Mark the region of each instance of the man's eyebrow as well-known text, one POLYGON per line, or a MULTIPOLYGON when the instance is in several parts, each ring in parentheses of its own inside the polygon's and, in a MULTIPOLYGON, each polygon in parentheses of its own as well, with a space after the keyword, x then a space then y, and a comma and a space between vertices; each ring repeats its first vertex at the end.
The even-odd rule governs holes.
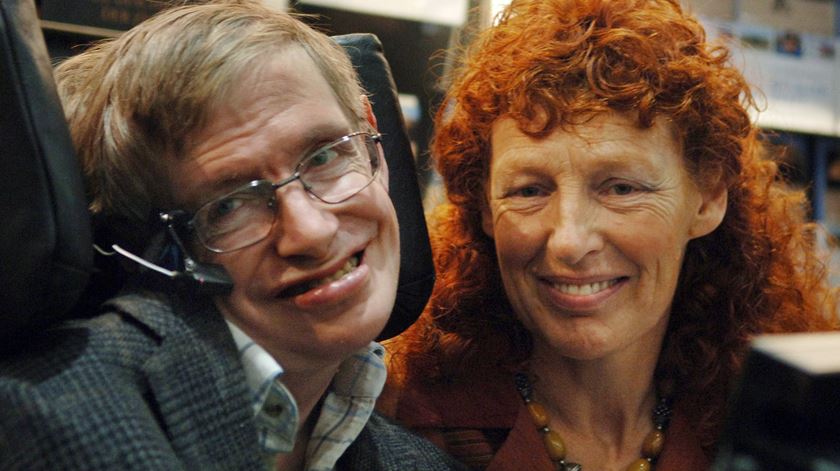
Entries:
MULTIPOLYGON (((339 125, 335 124, 327 124, 308 128, 299 141, 304 144, 300 152, 305 153, 313 151, 318 147, 327 144, 348 134, 355 131, 348 123, 343 123, 339 125)), ((300 154, 299 159, 305 156, 300 154)))
MULTIPOLYGON (((248 184, 249 182, 265 178, 258 168, 250 168, 246 171, 221 172, 214 180, 200 184, 202 197, 188 199, 185 204, 189 210, 194 211, 203 205, 248 184)), ((291 169, 302 159, 322 146, 355 131, 351 124, 342 122, 343 123, 326 123, 309 127, 286 148, 298 154, 290 161, 291 169)), ((236 162, 232 162, 232 166, 237 167, 236 162)))
POLYGON ((260 177, 248 177, 241 173, 234 173, 223 175, 212 181, 204 183, 199 187, 200 194, 195 197, 188 197, 183 204, 185 210, 192 212, 196 211, 204 205, 212 201, 230 193, 246 185, 253 180, 258 180, 260 177))

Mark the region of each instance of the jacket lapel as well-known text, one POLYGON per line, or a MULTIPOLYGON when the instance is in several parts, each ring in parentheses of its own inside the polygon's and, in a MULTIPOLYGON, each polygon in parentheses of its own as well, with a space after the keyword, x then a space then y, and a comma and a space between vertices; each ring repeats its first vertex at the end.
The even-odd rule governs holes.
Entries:
POLYGON ((145 295, 122 297, 117 302, 120 308, 155 332, 159 337, 159 346, 143 366, 151 396, 148 400, 158 413, 158 419, 177 455, 192 469, 254 469, 263 467, 246 382, 237 351, 229 330, 220 313, 208 299, 192 299, 182 303, 174 297, 150 297, 145 295))

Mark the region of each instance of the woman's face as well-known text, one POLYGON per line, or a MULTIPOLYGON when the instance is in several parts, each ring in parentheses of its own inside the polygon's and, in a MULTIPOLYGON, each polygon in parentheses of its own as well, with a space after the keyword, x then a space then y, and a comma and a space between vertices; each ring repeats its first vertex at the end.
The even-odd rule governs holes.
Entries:
POLYGON ((513 120, 503 117, 492 128, 492 157, 487 187, 488 205, 482 216, 484 232, 494 239, 504 288, 518 318, 533 335, 536 348, 557 352, 564 356, 579 359, 593 359, 659 347, 665 330, 687 242, 713 231, 722 219, 726 205, 726 191, 704 192, 695 185, 683 165, 681 147, 668 123, 659 119, 651 129, 639 129, 631 117, 618 114, 604 114, 569 131, 558 130, 544 139, 533 139, 519 130, 513 120))

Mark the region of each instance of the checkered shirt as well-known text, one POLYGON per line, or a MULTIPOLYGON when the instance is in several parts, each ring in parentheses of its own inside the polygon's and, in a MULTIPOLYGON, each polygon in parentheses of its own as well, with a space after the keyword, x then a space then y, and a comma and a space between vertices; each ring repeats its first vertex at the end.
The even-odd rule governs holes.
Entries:
MULTIPOLYGON (((306 452, 306 471, 330 471, 347 448, 356 438, 364 427, 373 411, 376 400, 383 388, 386 377, 383 346, 372 341, 368 346, 354 354, 341 364, 326 394, 306 452)), ((277 453, 288 453, 293 449, 295 436, 300 421, 297 404, 289 391, 282 383, 283 368, 271 355, 232 323, 228 323, 240 355, 249 389, 252 393, 252 401, 260 444, 263 451, 268 469, 273 469, 277 453)))

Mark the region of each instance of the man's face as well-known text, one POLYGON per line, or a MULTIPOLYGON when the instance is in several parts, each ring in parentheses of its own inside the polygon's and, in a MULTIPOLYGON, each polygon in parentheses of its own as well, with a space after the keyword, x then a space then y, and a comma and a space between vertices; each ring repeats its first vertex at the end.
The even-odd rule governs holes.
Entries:
MULTIPOLYGON (((288 370, 342 360, 370 342, 383 329, 394 303, 399 267, 399 240, 396 214, 387 193, 387 169, 382 169, 374 181, 358 194, 339 204, 327 204, 308 194, 299 180, 277 189, 276 221, 266 239, 239 250, 217 254, 206 252, 202 258, 225 267, 235 284, 231 294, 215 299, 223 315, 271 353, 288 370)), ((303 49, 293 45, 245 75, 225 105, 216 112, 203 130, 192 136, 189 157, 175 164, 172 174, 175 197, 181 207, 192 210, 253 180, 279 181, 290 176, 299 160, 313 150, 360 129, 360 124, 349 122, 323 76, 303 49)))

